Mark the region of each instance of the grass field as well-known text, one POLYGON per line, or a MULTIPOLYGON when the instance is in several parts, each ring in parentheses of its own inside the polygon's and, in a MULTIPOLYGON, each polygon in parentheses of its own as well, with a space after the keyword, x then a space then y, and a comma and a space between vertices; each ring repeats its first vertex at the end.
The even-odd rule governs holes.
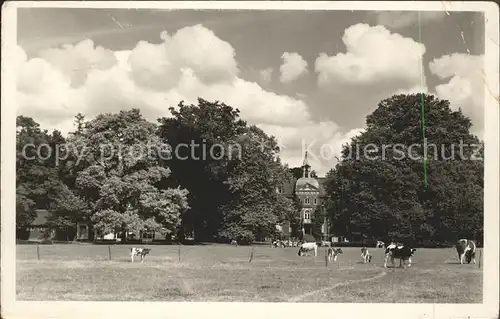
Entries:
POLYGON ((38 261, 36 245, 17 245, 17 300, 60 300, 145 301, 187 301, 340 302, 482 303, 482 268, 472 264, 460 265, 454 249, 418 249, 409 269, 383 268, 383 249, 370 248, 374 258, 370 264, 360 264, 360 248, 343 248, 344 253, 337 261, 326 266, 323 247, 318 252, 318 257, 311 256, 299 257, 296 248, 273 248, 265 246, 254 246, 253 260, 249 263, 252 247, 244 246, 237 247, 226 245, 182 246, 179 260, 178 246, 143 246, 152 248, 151 254, 143 264, 130 262, 128 245, 111 246, 111 261, 108 260, 108 246, 98 245, 40 245, 40 261, 38 261))

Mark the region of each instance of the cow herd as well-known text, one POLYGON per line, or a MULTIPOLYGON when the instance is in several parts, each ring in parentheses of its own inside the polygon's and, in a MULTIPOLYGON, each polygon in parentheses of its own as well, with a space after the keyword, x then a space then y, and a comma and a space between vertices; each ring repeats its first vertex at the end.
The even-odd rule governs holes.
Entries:
MULTIPOLYGON (((380 241, 377 241, 375 248, 385 248, 384 268, 387 268, 388 262, 390 260, 392 266, 395 267, 395 260, 399 259, 399 267, 406 268, 411 266, 411 260, 417 250, 410 245, 391 242, 386 248, 384 242, 380 241)), ((298 256, 305 256, 311 251, 316 257, 317 255, 318 246, 327 247, 327 258, 329 262, 336 262, 338 255, 343 254, 342 248, 333 248, 329 242, 321 242, 321 244, 314 242, 305 242, 301 243, 291 242, 292 244, 288 245, 282 244, 285 242, 277 240, 272 243, 273 247, 294 247, 299 246, 298 256)), ((476 245, 473 240, 465 239, 460 239, 456 244, 456 248, 460 264, 473 262, 475 264, 476 245)), ((361 250, 361 259, 363 263, 371 263, 372 255, 367 247, 363 247, 361 250)))
MULTIPOLYGON (((327 242, 322 242, 320 244, 313 242, 281 241, 277 240, 272 242, 272 247, 299 247, 298 256, 305 256, 312 252, 316 258, 319 246, 327 247, 327 258, 329 262, 336 262, 339 255, 343 253, 342 249, 331 247, 331 243, 327 242)), ((411 259, 417 250, 409 245, 391 242, 386 248, 383 242, 377 240, 376 248, 385 248, 384 266, 386 269, 389 259, 393 267, 395 266, 395 260, 399 259, 400 262, 399 267, 411 267, 411 259)), ((460 239, 456 244, 456 248, 460 264, 469 263, 473 262, 476 265, 476 245, 474 241, 467 239, 460 239)), ((132 247, 130 251, 131 262, 134 262, 134 256, 140 257, 142 263, 152 250, 148 248, 142 248, 132 247)), ((363 263, 371 263, 372 255, 366 246, 361 249, 361 259, 363 263)))

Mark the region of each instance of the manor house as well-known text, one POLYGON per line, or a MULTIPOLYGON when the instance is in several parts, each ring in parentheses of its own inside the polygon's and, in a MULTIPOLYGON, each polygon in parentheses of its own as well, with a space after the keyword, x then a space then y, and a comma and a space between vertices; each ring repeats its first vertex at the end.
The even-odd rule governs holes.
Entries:
MULTIPOLYGON (((324 184, 327 178, 323 177, 313 177, 310 175, 311 171, 311 167, 308 162, 307 157, 307 151, 306 151, 302 167, 303 171, 302 177, 297 179, 295 177, 292 182, 284 184, 281 188, 280 186, 277 191, 284 196, 291 199, 298 198, 301 204, 300 217, 303 227, 297 231, 300 231, 304 234, 312 234, 313 230, 312 220, 315 212, 324 209, 322 202, 322 198, 324 194, 324 184)), ((278 227, 282 232, 285 238, 294 237, 294 233, 289 223, 288 222, 278 227)), ((321 227, 322 237, 323 240, 330 240, 330 235, 328 232, 329 228, 325 218, 321 227)))

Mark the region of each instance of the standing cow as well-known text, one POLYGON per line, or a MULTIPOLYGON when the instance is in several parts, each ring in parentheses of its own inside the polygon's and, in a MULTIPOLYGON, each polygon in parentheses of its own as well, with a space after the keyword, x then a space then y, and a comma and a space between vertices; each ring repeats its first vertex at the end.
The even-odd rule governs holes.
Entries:
POLYGON ((343 252, 341 248, 335 248, 329 247, 327 250, 327 256, 328 262, 336 262, 339 254, 343 254, 343 252))
POLYGON ((314 251, 314 255, 316 258, 317 254, 317 251, 318 247, 317 243, 313 242, 307 242, 300 245, 300 247, 298 253, 299 256, 303 256, 306 252, 313 251, 314 251))
POLYGON ((460 263, 460 264, 464 264, 464 262, 470 263, 472 261, 475 265, 476 263, 475 257, 476 251, 476 244, 471 240, 465 239, 461 239, 456 243, 456 248, 458 255, 460 263))
POLYGON ((361 256, 363 263, 371 263, 372 256, 368 249, 366 247, 362 247, 364 248, 361 248, 361 256))
POLYGON ((411 258, 417 250, 407 245, 405 245, 392 243, 386 247, 385 254, 384 267, 387 268, 387 262, 390 257, 391 263, 394 268, 394 259, 400 259, 400 267, 406 268, 406 262, 408 265, 408 267, 411 267, 411 258))
POLYGON ((146 257, 150 253, 151 249, 147 248, 138 248, 134 247, 130 249, 131 262, 134 262, 134 256, 140 256, 141 260, 141 264, 143 262, 146 257))

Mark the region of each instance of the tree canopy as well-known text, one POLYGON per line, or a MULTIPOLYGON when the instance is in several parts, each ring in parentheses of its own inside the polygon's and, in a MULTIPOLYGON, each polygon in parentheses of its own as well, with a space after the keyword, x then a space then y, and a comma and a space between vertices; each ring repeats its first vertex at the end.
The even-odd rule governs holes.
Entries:
POLYGON ((396 95, 380 102, 377 109, 367 117, 367 127, 364 133, 352 139, 351 143, 342 150, 343 155, 327 184, 327 208, 335 233, 345 235, 359 234, 368 238, 419 242, 452 242, 459 238, 482 238, 483 199, 483 159, 470 159, 480 141, 469 132, 472 123, 459 111, 451 111, 448 101, 437 99, 430 95, 423 96, 425 124, 422 128, 421 113, 421 95, 409 95, 396 95), (466 145, 461 153, 458 149, 461 142, 466 145), (427 155, 425 173, 423 159, 427 155), (427 177, 427 185, 423 184, 427 177))
POLYGON ((238 239, 250 242, 258 237, 263 238, 274 233, 276 224, 290 207, 286 200, 277 195, 276 189, 291 177, 278 158, 279 150, 276 140, 255 126, 248 126, 246 122, 239 118, 239 110, 217 101, 213 103, 199 98, 198 105, 186 105, 181 101, 177 110, 170 108, 174 118, 160 118, 159 136, 181 153, 170 160, 174 179, 191 191, 189 200, 191 208, 183 217, 183 224, 187 230, 194 231, 196 240, 228 239, 238 239), (181 145, 198 145, 190 150, 190 157, 186 147, 180 148, 181 145))

